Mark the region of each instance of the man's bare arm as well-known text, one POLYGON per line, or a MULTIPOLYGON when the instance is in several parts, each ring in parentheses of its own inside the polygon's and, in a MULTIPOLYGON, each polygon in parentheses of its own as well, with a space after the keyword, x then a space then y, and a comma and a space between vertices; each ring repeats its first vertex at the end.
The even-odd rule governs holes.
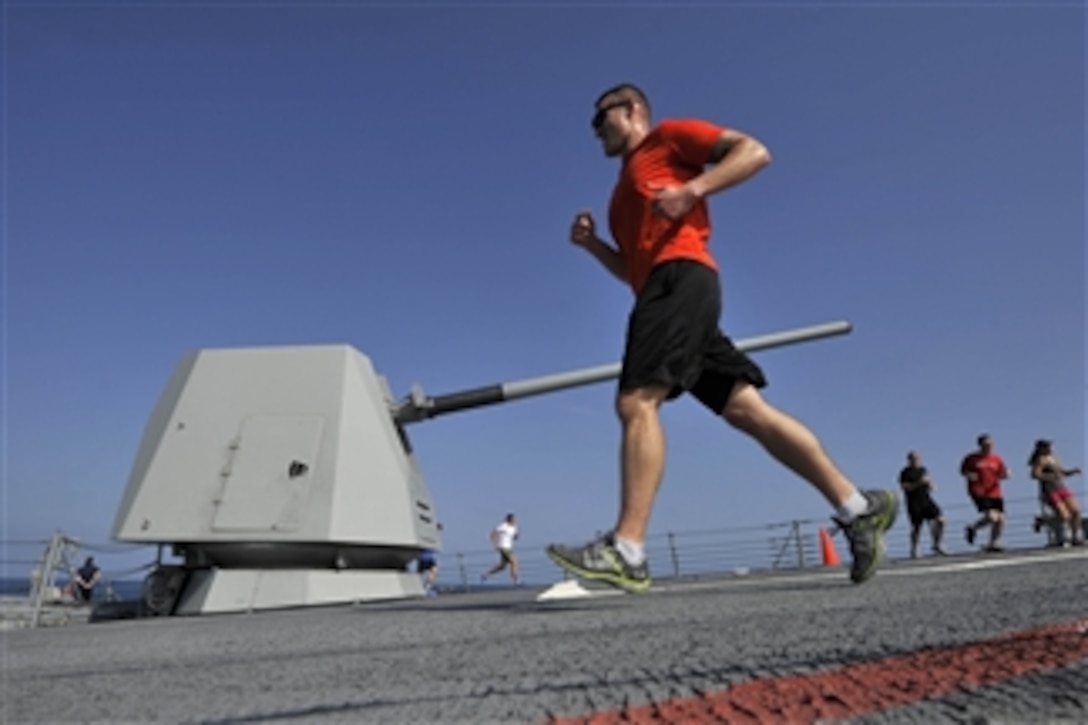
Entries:
POLYGON ((626 268, 618 251, 613 247, 598 238, 596 238, 581 245, 613 275, 620 281, 625 283, 629 281, 626 268))
POLYGON ((703 198, 736 185, 748 179, 771 162, 770 152, 762 143, 750 135, 734 130, 725 130, 712 151, 709 161, 713 165, 698 176, 686 184, 697 198, 703 198))
POLYGON ((629 282, 626 267, 618 251, 613 247, 602 240, 596 233, 596 226, 592 216, 588 211, 582 211, 576 217, 572 225, 570 236, 572 243, 588 251, 610 272, 622 282, 629 282))

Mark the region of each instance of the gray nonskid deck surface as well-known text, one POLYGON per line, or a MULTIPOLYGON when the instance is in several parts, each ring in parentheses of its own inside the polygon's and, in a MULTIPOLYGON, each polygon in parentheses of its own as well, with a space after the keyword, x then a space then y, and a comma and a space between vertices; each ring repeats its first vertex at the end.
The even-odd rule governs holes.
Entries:
MULTIPOLYGON (((923 566, 890 566, 868 585, 850 586, 843 572, 812 571, 782 576, 667 583, 643 596, 620 595, 537 603, 536 591, 466 594, 419 601, 267 613, 111 622, 56 629, 15 631, 5 635, 9 667, 5 683, 3 722, 109 721, 222 722, 528 722, 716 691, 753 678, 793 674, 935 646, 969 642, 1020 629, 1088 616, 1088 556, 1080 549, 1052 560, 1032 558, 1022 565, 948 572, 923 566)), ((1083 660, 1071 668, 862 718, 857 722, 924 722, 1007 717, 1012 721, 1086 717, 1088 680, 1083 660)))

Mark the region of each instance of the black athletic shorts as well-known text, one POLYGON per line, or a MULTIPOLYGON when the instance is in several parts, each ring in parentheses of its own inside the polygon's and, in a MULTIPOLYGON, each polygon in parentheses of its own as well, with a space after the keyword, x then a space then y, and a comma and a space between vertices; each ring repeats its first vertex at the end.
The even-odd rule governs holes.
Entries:
POLYGON ((718 329, 722 306, 719 278, 716 271, 700 263, 689 260, 675 260, 660 264, 653 269, 629 317, 625 349, 619 383, 619 390, 630 390, 656 384, 670 387, 669 400, 689 391, 716 415, 722 412, 735 384, 740 381, 747 381, 757 388, 765 387, 767 383, 762 370, 718 329))
POLYGON ((985 497, 977 497, 972 495, 971 497, 976 506, 977 510, 981 513, 985 513, 986 511, 993 510, 1000 512, 1004 512, 1004 503, 1003 498, 985 497))
POLYGON ((942 516, 942 512, 940 508, 929 495, 912 497, 908 496, 907 501, 908 514, 912 526, 916 527, 921 525, 925 520, 936 520, 942 516))

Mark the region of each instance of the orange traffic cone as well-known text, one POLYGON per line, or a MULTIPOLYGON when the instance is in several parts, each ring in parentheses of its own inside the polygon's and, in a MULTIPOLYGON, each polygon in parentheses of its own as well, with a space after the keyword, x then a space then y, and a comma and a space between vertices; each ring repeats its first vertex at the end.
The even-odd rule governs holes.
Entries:
POLYGON ((841 563, 829 534, 825 528, 819 527, 819 537, 823 566, 837 566, 841 563))

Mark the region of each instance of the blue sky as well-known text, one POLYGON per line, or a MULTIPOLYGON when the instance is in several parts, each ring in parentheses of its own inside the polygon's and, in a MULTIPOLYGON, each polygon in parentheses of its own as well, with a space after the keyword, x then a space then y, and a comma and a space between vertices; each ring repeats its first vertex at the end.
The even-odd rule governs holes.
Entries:
MULTIPOLYGON (((1032 495, 1024 463, 1035 437, 1052 437, 1067 464, 1085 465, 1085 12, 1078 4, 812 4, 578 7, 520 3, 434 6, 48 2, 7 4, 6 15, 4 298, 4 538, 44 538, 56 527, 90 541, 106 541, 147 417, 181 355, 195 348, 347 342, 368 354, 399 395, 418 382, 432 395, 618 361, 631 294, 566 239, 572 215, 588 206, 602 221, 617 168, 589 132, 592 103, 602 89, 622 80, 641 84, 657 117, 701 117, 748 132, 767 143, 775 162, 750 183, 713 198, 714 251, 723 268, 726 331, 737 338, 844 318, 855 324, 851 336, 758 354, 771 382, 766 397, 811 425, 847 473, 863 487, 894 485, 907 449, 919 448, 946 505, 967 503, 957 463, 985 430, 1014 470, 1007 496, 1032 495)), ((610 383, 427 421, 409 429, 443 521, 448 549, 484 549, 487 531, 508 510, 520 512, 525 545, 584 538, 614 522, 618 442, 610 383)), ((664 410, 671 455, 652 531, 716 528, 829 515, 824 501, 748 441, 686 398, 664 410)))

